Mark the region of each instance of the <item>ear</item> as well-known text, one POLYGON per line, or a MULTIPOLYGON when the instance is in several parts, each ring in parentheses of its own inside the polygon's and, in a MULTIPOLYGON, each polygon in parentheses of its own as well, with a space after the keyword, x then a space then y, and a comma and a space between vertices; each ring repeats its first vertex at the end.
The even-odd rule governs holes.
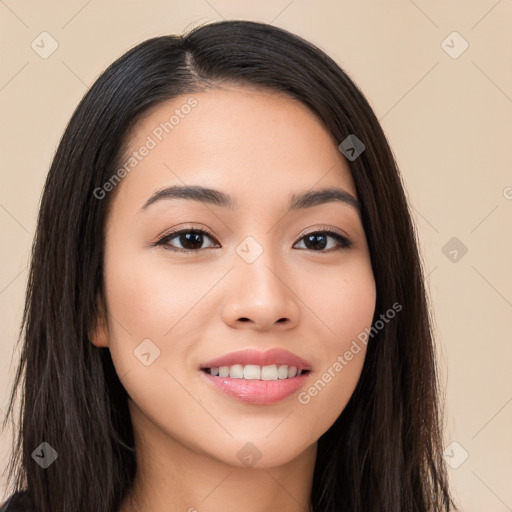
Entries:
POLYGON ((109 344, 108 325, 105 305, 100 293, 98 293, 97 298, 97 308, 98 314, 96 318, 92 327, 89 332, 89 339, 94 346, 99 347, 108 347, 109 344))

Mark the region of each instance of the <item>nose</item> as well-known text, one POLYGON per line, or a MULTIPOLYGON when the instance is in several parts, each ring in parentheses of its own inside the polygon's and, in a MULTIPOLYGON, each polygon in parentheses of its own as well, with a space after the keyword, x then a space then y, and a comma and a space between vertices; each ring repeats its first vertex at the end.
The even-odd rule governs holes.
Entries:
POLYGON ((294 280, 289 269, 268 251, 264 251, 256 260, 251 263, 246 262, 243 258, 236 256, 233 269, 230 273, 229 278, 225 284, 226 295, 222 312, 223 319, 230 327, 254 329, 263 331, 278 328, 284 330, 290 329, 297 325, 299 318, 301 300, 294 291, 294 280))

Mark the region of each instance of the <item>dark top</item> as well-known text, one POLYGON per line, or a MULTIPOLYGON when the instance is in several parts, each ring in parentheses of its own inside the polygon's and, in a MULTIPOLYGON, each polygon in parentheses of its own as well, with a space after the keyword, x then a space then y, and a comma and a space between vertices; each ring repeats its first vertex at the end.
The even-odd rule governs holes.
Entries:
POLYGON ((0 504, 0 512, 34 512, 33 505, 28 495, 27 491, 18 491, 11 495, 4 503, 0 504))

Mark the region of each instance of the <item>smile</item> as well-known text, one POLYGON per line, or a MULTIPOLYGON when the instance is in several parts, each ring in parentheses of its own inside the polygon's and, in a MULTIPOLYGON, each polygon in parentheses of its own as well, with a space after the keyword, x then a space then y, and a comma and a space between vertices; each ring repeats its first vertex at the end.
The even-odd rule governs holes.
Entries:
POLYGON ((213 376, 228 377, 236 379, 273 381, 282 380, 299 376, 303 373, 306 373, 310 370, 303 370, 293 366, 272 364, 272 365, 263 366, 251 364, 244 365, 240 364, 236 364, 229 366, 224 366, 208 368, 202 370, 213 376))
MULTIPOLYGON (((233 365, 233 367, 219 367, 219 373, 222 368, 222 373, 230 372, 231 368, 235 367, 234 373, 240 372, 242 367, 244 373, 248 372, 249 378, 243 377, 238 378, 229 376, 213 375, 210 370, 215 371, 215 367, 211 369, 204 368, 199 371, 200 377, 214 390, 232 399, 254 405, 271 405, 282 401, 297 393, 303 387, 310 377, 312 371, 306 370, 291 376, 297 368, 281 366, 277 369, 263 370, 268 367, 260 367, 256 365, 233 365), (262 371, 266 377, 273 376, 278 372, 278 378, 264 380, 261 376, 262 371), (284 379, 279 378, 279 370, 283 376, 285 367, 288 375, 284 379), (261 378, 256 378, 259 371, 261 378)), ((272 367, 277 365, 269 365, 272 367)))

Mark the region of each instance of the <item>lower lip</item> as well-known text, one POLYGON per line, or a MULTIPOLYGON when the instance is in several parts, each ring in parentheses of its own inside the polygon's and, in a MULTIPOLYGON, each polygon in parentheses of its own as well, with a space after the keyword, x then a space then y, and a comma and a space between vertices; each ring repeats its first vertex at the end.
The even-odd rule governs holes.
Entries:
POLYGON ((279 402, 289 397, 298 391, 304 384, 311 372, 304 373, 296 377, 279 380, 253 380, 214 376, 201 370, 199 370, 205 380, 217 390, 224 393, 229 396, 241 401, 253 404, 271 404, 279 402))

